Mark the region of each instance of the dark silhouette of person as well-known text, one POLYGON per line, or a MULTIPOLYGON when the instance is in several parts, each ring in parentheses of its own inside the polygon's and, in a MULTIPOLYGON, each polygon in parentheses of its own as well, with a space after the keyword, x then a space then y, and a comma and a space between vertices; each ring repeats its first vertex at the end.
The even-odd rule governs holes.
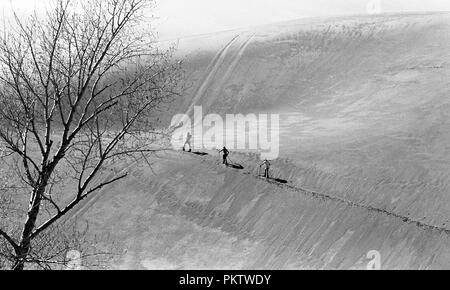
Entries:
POLYGON ((223 165, 224 163, 227 167, 228 165, 228 157, 230 153, 226 147, 222 147, 224 148, 220 151, 219 150, 219 154, 222 153, 223 153, 223 165))
POLYGON ((192 136, 190 132, 187 133, 187 138, 185 143, 183 147, 183 151, 187 150, 186 149, 187 144, 189 147, 189 151, 187 152, 192 152, 192 148, 191 144, 192 136))
POLYGON ((264 176, 265 178, 269 179, 270 177, 270 168, 271 164, 270 163, 267 159, 259 166, 262 167, 264 166, 265 171, 264 176))

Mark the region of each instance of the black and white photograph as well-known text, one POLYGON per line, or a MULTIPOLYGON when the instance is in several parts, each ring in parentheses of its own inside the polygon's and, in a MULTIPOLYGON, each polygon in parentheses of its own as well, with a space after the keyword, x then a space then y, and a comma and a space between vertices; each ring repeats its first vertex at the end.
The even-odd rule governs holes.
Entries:
POLYGON ((274 286, 278 270, 330 270, 450 270, 450 0, 17 0, 0 0, 0 270, 78 270, 91 271, 126 270, 159 270, 181 273, 170 283, 193 287, 274 286))

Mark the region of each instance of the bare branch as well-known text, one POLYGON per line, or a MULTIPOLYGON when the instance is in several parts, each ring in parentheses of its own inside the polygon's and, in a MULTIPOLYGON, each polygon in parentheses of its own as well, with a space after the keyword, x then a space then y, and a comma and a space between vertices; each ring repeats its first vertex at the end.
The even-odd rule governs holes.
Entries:
POLYGON ((16 243, 12 237, 11 237, 5 232, 1 229, 0 230, 0 236, 1 236, 13 247, 16 252, 19 248, 18 244, 16 243))
POLYGON ((101 189, 106 186, 122 179, 128 176, 128 174, 127 173, 106 182, 104 182, 86 192, 85 194, 81 196, 77 196, 77 198, 70 203, 66 208, 53 217, 47 221, 45 222, 34 231, 31 236, 32 239, 36 238, 36 237, 48 228, 65 215, 70 211, 77 205, 86 198, 93 193, 101 189))

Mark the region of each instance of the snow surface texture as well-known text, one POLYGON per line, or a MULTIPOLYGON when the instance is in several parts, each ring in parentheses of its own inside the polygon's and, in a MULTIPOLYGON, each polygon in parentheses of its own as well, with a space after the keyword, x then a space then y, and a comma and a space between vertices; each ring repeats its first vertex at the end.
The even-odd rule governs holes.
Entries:
POLYGON ((290 181, 285 186, 255 178, 258 157, 249 153, 231 155, 246 168, 241 171, 222 167, 216 155, 202 156, 178 152, 162 153, 152 159, 152 170, 145 164, 135 164, 129 168, 130 178, 106 189, 93 200, 88 201, 77 217, 90 220, 92 232, 109 234, 105 243, 115 242, 120 255, 110 263, 113 268, 140 269, 230 269, 366 269, 368 251, 380 251, 382 269, 450 269, 450 145, 450 69, 450 14, 407 14, 302 20, 237 31, 180 39, 178 55, 185 58, 186 71, 192 86, 185 97, 172 106, 171 113, 192 113, 193 105, 202 105, 205 113, 228 113, 269 112, 281 114, 280 159, 272 164, 273 175, 290 181))

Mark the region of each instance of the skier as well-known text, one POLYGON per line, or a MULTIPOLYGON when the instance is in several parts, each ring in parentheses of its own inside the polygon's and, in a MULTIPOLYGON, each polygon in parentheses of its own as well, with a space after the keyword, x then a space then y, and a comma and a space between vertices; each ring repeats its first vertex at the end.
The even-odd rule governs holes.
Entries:
POLYGON ((265 166, 265 170, 264 177, 268 179, 270 178, 270 174, 269 173, 270 169, 270 165, 271 165, 269 161, 266 159, 260 166, 260 168, 264 166, 265 166))
POLYGON ((187 152, 192 152, 192 148, 191 143, 192 136, 190 132, 187 133, 187 138, 185 143, 183 147, 183 150, 184 152, 187 144, 189 147, 189 151, 187 152))
POLYGON ((230 153, 226 147, 224 146, 222 150, 218 152, 220 153, 218 154, 223 153, 223 165, 224 163, 227 167, 228 165, 228 156, 230 153))

